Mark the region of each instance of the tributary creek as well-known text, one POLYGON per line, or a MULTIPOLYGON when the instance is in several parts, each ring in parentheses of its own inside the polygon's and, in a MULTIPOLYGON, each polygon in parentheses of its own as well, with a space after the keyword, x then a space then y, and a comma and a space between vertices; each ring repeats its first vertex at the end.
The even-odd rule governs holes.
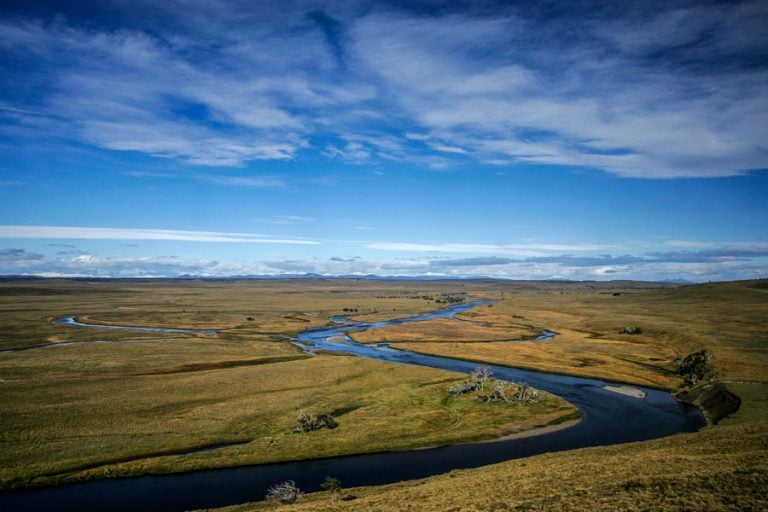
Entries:
MULTIPOLYGON (((583 419, 573 427, 533 437, 406 451, 355 455, 304 461, 198 471, 187 473, 96 480, 89 482, 0 493, 0 511, 64 511, 109 510, 176 511, 218 507, 263 499, 269 487, 284 480, 293 480, 304 492, 317 490, 327 475, 337 478, 347 487, 383 484, 435 475, 455 469, 476 467, 537 454, 594 446, 646 440, 700 429, 706 421, 698 409, 679 403, 667 392, 633 386, 646 394, 642 399, 603 389, 609 383, 598 380, 543 373, 491 365, 497 378, 513 381, 524 381, 536 388, 558 395, 578 407, 583 419)), ((401 323, 447 318, 488 302, 479 301, 459 304, 437 311, 409 318, 366 324, 335 317, 333 326, 306 330, 293 342, 310 352, 321 350, 343 352, 392 363, 420 365, 468 374, 477 367, 476 363, 391 349, 386 344, 361 345, 346 337, 346 333, 401 323)), ((76 322, 73 317, 67 317, 58 322, 81 327, 116 329, 122 326, 103 326, 76 322)), ((137 328, 144 331, 186 332, 182 330, 137 328)), ((541 343, 555 335, 542 330, 541 343)))

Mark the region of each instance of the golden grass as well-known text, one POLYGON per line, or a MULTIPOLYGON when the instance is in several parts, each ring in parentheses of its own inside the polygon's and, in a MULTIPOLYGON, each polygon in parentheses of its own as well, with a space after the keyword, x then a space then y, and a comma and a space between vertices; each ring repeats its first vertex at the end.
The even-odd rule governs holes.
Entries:
MULTIPOLYGON (((157 338, 156 334, 119 331, 100 331, 89 329, 69 329, 50 323, 53 318, 75 313, 93 323, 200 329, 221 329, 223 335, 276 334, 293 335, 308 328, 326 325, 330 316, 344 314, 344 308, 356 308, 360 313, 392 318, 412 315, 437 309, 441 306, 420 297, 450 289, 451 283, 374 283, 350 280, 255 280, 233 281, 111 280, 79 281, 54 280, 0 281, 0 350, 22 348, 43 343, 48 339, 84 341, 132 338, 157 338)), ((189 337, 183 334, 166 334, 162 337, 189 337)))
MULTIPOLYGON (((497 283, 477 292, 498 301, 462 314, 461 318, 472 321, 451 323, 452 343, 436 343, 442 335, 431 337, 417 324, 403 324, 395 327, 402 343, 394 343, 394 347, 425 353, 557 373, 592 377, 671 390, 677 389, 683 382, 674 372, 674 359, 705 348, 714 354, 713 364, 720 377, 726 380, 768 382, 768 289, 761 280, 680 287, 648 291, 625 287, 592 284, 562 283, 559 289, 552 289, 553 284, 541 284, 538 288, 528 283, 497 283), (462 339, 509 339, 497 330, 515 326, 528 325, 557 332, 558 336, 552 341, 464 343, 462 339), (624 326, 638 326, 643 329, 640 335, 619 334, 624 326)), ((355 335, 361 341, 395 340, 391 327, 355 335)))
POLYGON ((553 454, 379 489, 354 490, 355 500, 330 505, 323 494, 311 498, 297 510, 595 510, 766 509, 766 422, 765 386, 768 381, 768 284, 758 281, 678 287, 623 283, 386 283, 322 280, 221 282, 53 281, 0 283, 0 351, 68 340, 85 343, 0 354, 0 397, 4 405, 0 428, 0 477, 4 486, 162 471, 176 471, 448 443, 499 435, 571 411, 560 401, 549 402, 550 409, 518 411, 447 398, 445 390, 458 376, 434 370, 373 362, 345 356, 306 357, 284 340, 289 336, 354 307, 353 317, 366 321, 413 315, 440 307, 422 296, 441 293, 462 293, 493 298, 498 302, 467 312, 440 334, 404 325, 398 335, 418 335, 420 340, 398 345, 422 352, 672 389, 681 383, 672 373, 675 359, 702 348, 713 352, 715 370, 743 399, 742 410, 725 423, 740 423, 653 442, 553 454), (223 329, 218 336, 143 333, 69 328, 49 323, 53 317, 75 313, 86 315, 93 321, 177 327, 223 329), (299 435, 289 432, 299 408, 314 413, 338 411, 340 429, 299 435), (554 341, 503 343, 496 336, 527 325, 560 333, 554 341), (183 452, 221 443, 243 443, 216 450, 179 456, 183 452), (641 335, 618 334, 624 326, 641 326, 641 335), (169 337, 163 342, 128 342, 169 337))
POLYGON ((711 428, 698 433, 679 435, 647 442, 585 449, 537 456, 474 469, 456 471, 427 479, 376 487, 356 488, 343 491, 344 500, 334 502, 328 493, 309 494, 293 505, 277 505, 265 502, 247 504, 218 510, 229 512, 261 511, 277 509, 288 512, 352 511, 389 512, 408 510, 425 512, 514 511, 536 510, 557 511, 674 511, 693 510, 720 511, 768 509, 768 421, 751 424, 711 428))
POLYGON ((514 340, 526 337, 536 337, 540 332, 521 326, 490 326, 469 321, 454 319, 437 319, 409 324, 399 324, 349 334, 351 338, 361 343, 398 342, 435 342, 439 343, 492 341, 501 339, 514 340))
MULTIPOLYGON (((416 352, 560 374, 581 376, 671 390, 676 389, 683 381, 671 372, 671 365, 666 369, 657 369, 659 353, 647 349, 648 347, 612 340, 603 340, 599 343, 589 340, 581 333, 564 330, 558 337, 551 341, 468 343, 394 343, 392 347, 416 352), (636 364, 639 362, 650 365, 650 368, 636 364)), ((666 362, 675 358, 667 356, 666 362)))
MULTIPOLYGON (((170 365, 163 371, 155 365, 151 370, 120 365, 108 345, 57 348, 45 359, 56 363, 48 367, 28 368, 36 358, 30 350, 3 367, 18 368, 0 387, 4 408, 0 447, 3 462, 0 477, 3 486, 149 472, 168 472, 213 467, 250 464, 446 444, 501 436, 534 419, 554 421, 575 409, 553 396, 531 406, 480 404, 468 398, 449 398, 447 387, 464 376, 438 370, 368 361, 349 356, 321 356, 284 361, 227 366, 210 362, 204 367, 170 365), (298 411, 335 414, 340 425, 337 429, 302 434, 292 433, 298 411), (184 456, 172 455, 220 443, 246 443, 227 448, 184 456), (67 361, 55 358, 70 350, 80 358, 79 369, 62 370, 67 361), (95 372, 87 371, 87 360, 94 364, 95 372)), ((123 352, 126 356, 151 359, 159 350, 123 352)))
POLYGON ((448 444, 495 437, 557 420, 574 412, 574 408, 555 396, 532 406, 482 404, 467 398, 450 398, 448 387, 465 376, 439 370, 371 361, 349 356, 307 356, 288 342, 286 335, 309 325, 319 325, 345 307, 404 309, 403 316, 431 307, 426 301, 408 298, 414 293, 398 285, 383 289, 351 283, 349 293, 341 293, 340 283, 308 282, 303 288, 293 283, 224 283, 46 282, 25 283, 25 292, 4 284, 0 298, 0 316, 17 330, 0 330, 5 346, 24 348, 46 342, 34 336, 58 339, 46 347, 0 353, 0 399, 3 405, 0 433, 0 488, 153 472, 169 472, 448 444), (85 312, 91 321, 194 328, 225 327, 217 336, 109 331, 53 325, 47 319, 61 314, 85 312), (292 433, 298 411, 335 414, 340 428, 303 434, 292 433), (236 443, 220 449, 190 453, 209 446, 236 443))

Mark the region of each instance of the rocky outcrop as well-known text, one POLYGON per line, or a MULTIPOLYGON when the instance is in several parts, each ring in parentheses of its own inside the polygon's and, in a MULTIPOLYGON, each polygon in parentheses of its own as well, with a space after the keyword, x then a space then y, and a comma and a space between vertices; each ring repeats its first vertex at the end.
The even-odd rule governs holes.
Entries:
POLYGON ((720 382, 713 382, 709 383, 703 383, 679 392, 675 394, 675 398, 681 402, 693 405, 701 409, 710 424, 716 424, 724 418, 738 411, 741 404, 741 399, 736 395, 728 390, 724 384, 720 382))

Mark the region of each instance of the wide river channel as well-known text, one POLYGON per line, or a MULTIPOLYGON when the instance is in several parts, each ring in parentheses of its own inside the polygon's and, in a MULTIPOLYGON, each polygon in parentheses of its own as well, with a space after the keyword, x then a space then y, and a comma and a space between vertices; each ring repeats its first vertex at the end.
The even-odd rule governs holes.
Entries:
MULTIPOLYGON (((533 437, 408 451, 366 454, 293 462, 198 471, 187 473, 96 480, 89 482, 0 493, 0 511, 154 510, 175 511, 218 507, 263 499, 269 487, 284 480, 294 480, 303 491, 316 491, 326 476, 338 478, 345 487, 383 484, 435 475, 455 469, 475 467, 538 454, 587 447, 653 439, 678 433, 696 431, 706 423, 699 409, 679 403, 667 392, 632 386, 646 395, 642 399, 605 389, 612 384, 598 380, 557 375, 497 366, 490 366, 497 378, 513 381, 524 381, 536 388, 558 395, 578 407, 583 420, 569 428, 533 437)), ((490 301, 479 301, 459 304, 437 311, 409 318, 368 324, 349 321, 341 317, 333 317, 334 325, 305 331, 293 342, 310 352, 320 350, 339 351, 396 364, 413 364, 470 374, 476 363, 391 349, 386 344, 362 346, 347 337, 346 333, 395 324, 449 317, 490 301)), ((58 322, 79 327, 106 328, 101 326, 76 322, 71 316, 58 322)), ((540 340, 544 344, 555 334, 544 330, 540 340)), ((156 330, 152 328, 137 328, 143 331, 156 330)), ((105 326, 114 329, 122 326, 105 326)))

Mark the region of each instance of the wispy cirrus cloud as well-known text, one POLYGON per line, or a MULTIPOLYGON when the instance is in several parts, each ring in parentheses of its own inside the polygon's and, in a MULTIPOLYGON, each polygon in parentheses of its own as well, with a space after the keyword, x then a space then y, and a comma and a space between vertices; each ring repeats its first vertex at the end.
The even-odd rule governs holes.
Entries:
POLYGON ((462 3, 425 11, 417 5, 389 5, 362 0, 347 2, 282 1, 279 6, 226 2, 137 2, 154 15, 140 18, 119 3, 105 7, 114 14, 112 22, 77 24, 77 16, 19 16, 0 19, 0 47, 12 62, 25 62, 25 66, 7 68, 8 75, 28 84, 30 93, 8 93, 1 107, 8 127, 70 139, 111 150, 137 152, 201 166, 238 167, 257 160, 296 160, 303 154, 355 164, 398 161, 432 169, 487 162, 511 168, 529 164, 595 168, 621 177, 658 178, 730 176, 767 168, 768 67, 763 56, 767 43, 768 7, 759 0, 712 4, 690 1, 670 3, 569 4, 555 13, 521 5, 462 3))
POLYGON ((622 176, 644 178, 725 176, 768 167, 765 151, 768 106, 764 86, 768 71, 755 60, 768 39, 756 20, 768 20, 764 2, 744 2, 729 7, 687 4, 657 10, 626 4, 626 17, 598 7, 581 13, 577 6, 565 16, 543 19, 511 9, 494 16, 449 15, 440 17, 415 17, 392 13, 369 16, 356 22, 353 33, 356 55, 396 93, 398 105, 423 129, 423 140, 443 140, 481 159, 522 163, 591 167, 622 176), (628 29, 638 23, 643 30, 628 29), (743 60, 753 64, 739 67, 743 60))
POLYGON ((593 251, 613 248, 609 245, 591 244, 565 244, 543 243, 506 244, 446 243, 430 244, 399 242, 372 242, 365 246, 371 249, 387 251, 447 253, 486 253, 505 254, 512 253, 516 254, 537 253, 541 251, 593 251))
POLYGON ((297 238, 276 238, 257 234, 241 233, 175 230, 112 228, 48 226, 16 226, 2 225, 0 229, 0 238, 67 239, 118 240, 165 240, 191 242, 211 242, 265 244, 314 245, 321 243, 313 240, 297 238))

